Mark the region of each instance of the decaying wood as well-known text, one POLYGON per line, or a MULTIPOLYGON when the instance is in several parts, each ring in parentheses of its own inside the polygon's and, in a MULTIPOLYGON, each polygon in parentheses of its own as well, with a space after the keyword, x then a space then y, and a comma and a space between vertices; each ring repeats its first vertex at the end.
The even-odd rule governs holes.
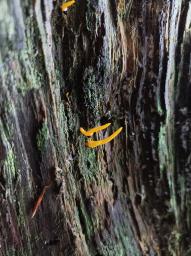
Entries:
POLYGON ((190 239, 191 213, 190 183, 191 179, 190 135, 191 125, 191 107, 190 103, 191 85, 191 0, 148 0, 80 0, 63 15, 60 9, 61 1, 43 0, 28 1, 24 0, 0 0, 0 203, 0 255, 47 255, 83 255, 126 255, 130 256, 153 255, 166 255, 187 256, 191 254, 190 239), (95 136, 98 140, 105 137, 122 126, 124 131, 112 142, 96 149, 85 148, 86 138, 80 134, 79 127, 86 129, 108 122, 113 123, 106 131, 95 136), (37 199, 43 189, 51 181, 53 185, 47 191, 35 217, 31 220, 31 213, 37 199))

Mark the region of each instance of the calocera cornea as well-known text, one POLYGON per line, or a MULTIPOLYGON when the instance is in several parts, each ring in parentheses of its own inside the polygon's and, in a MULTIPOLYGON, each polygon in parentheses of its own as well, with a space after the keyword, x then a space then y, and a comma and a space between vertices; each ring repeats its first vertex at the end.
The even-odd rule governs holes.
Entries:
POLYGON ((64 12, 68 10, 68 8, 75 4, 77 2, 74 0, 70 0, 72 1, 63 2, 60 7, 62 12, 64 12))
POLYGON ((85 130, 81 127, 80 130, 81 133, 86 136, 89 137, 93 136, 93 134, 100 131, 105 129, 111 125, 111 123, 107 123, 107 124, 101 126, 95 127, 87 131, 85 130))
POLYGON ((96 141, 92 140, 88 140, 86 143, 86 146, 90 148, 94 148, 105 144, 111 141, 117 136, 118 136, 121 131, 122 131, 123 127, 120 128, 108 137, 104 139, 96 141))
MULTIPOLYGON (((92 140, 91 139, 87 141, 85 145, 90 148, 94 148, 105 144, 109 142, 115 138, 122 130, 123 129, 122 127, 120 128, 108 137, 104 139, 96 141, 92 140)), ((95 127, 87 131, 85 130, 81 127, 80 126, 80 131, 84 136, 89 137, 93 136, 94 133, 99 132, 100 132, 100 131, 105 129, 111 125, 111 123, 107 123, 107 124, 101 126, 95 127)))

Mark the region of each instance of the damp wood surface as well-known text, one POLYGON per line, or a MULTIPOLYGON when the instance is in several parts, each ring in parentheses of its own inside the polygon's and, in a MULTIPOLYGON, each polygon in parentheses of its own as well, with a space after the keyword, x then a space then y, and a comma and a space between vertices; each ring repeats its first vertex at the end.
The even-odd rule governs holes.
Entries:
POLYGON ((64 14, 60 10, 61 1, 43 0, 0 0, 0 256, 115 256, 191 256, 191 153, 191 106, 190 101, 191 87, 191 0, 148 0, 79 0, 64 14), (86 138, 80 133, 80 126, 86 130, 109 122, 111 126, 93 137, 97 140, 107 137, 122 126, 123 130, 114 140, 107 144, 94 149, 85 147, 86 138), (35 216, 31 218, 32 210, 45 185, 47 189, 42 202, 35 216))

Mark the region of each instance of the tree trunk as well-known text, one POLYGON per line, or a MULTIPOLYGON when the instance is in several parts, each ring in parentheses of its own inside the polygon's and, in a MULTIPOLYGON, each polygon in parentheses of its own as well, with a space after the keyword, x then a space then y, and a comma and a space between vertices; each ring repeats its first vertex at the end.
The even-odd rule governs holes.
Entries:
POLYGON ((61 1, 46 0, 0 0, 0 203, 0 255, 13 256, 73 255, 118 256, 166 255, 185 256, 191 255, 190 237, 191 215, 191 106, 190 102, 191 88, 191 0, 185 0, 133 0, 80 0, 68 10, 67 14, 61 13, 60 7, 61 1), (87 148, 84 143, 88 140, 79 131, 80 126, 88 129, 109 122, 113 123, 107 130, 96 135, 93 139, 106 137, 122 126, 123 132, 109 144, 93 149, 87 148), (31 218, 32 210, 45 185, 49 186, 35 216, 31 218))

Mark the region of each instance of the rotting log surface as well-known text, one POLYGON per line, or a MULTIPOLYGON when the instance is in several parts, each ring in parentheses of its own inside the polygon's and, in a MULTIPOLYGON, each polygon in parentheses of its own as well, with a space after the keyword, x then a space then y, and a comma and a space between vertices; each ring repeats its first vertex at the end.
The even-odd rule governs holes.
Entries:
POLYGON ((61 13, 59 1, 43 0, 30 1, 24 0, 0 0, 0 206, 0 255, 37 256, 73 255, 118 256, 164 255, 185 256, 191 255, 190 239, 191 213, 191 157, 190 153, 191 107, 190 101, 191 87, 191 0, 148 0, 81 0, 65 15, 61 13), (79 127, 89 128, 112 121, 112 126, 97 137, 107 136, 119 127, 124 126, 123 132, 113 142, 94 150, 84 147, 85 139, 79 132, 79 127), (53 182, 34 218, 31 220, 31 210, 42 189, 51 181, 53 182))

